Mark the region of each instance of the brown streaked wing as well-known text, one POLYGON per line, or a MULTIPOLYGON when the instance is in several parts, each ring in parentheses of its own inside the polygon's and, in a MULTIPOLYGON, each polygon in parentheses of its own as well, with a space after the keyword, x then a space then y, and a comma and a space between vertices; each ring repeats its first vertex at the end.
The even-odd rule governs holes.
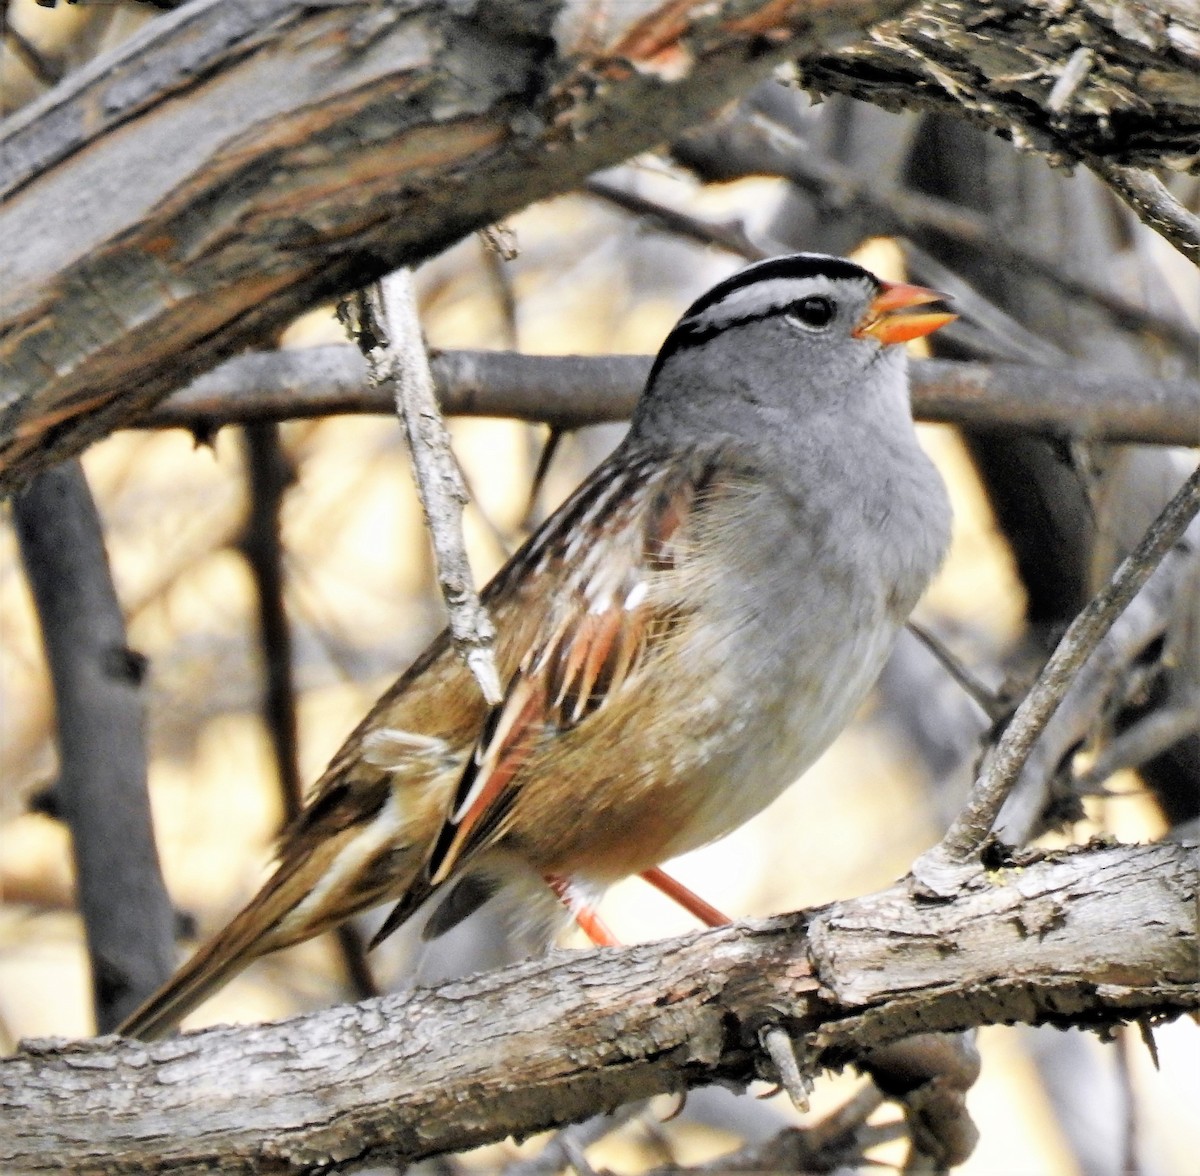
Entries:
POLYGON ((426 874, 432 886, 442 882, 469 857, 501 837, 522 782, 522 770, 544 740, 575 726, 620 695, 634 678, 651 642, 671 628, 651 590, 651 581, 673 572, 677 564, 673 547, 701 492, 713 476, 714 462, 671 463, 651 459, 613 464, 599 472, 555 518, 555 526, 533 539, 523 554, 522 578, 547 575, 566 593, 531 591, 532 600, 555 599, 508 684, 504 699, 490 714, 459 782, 454 803, 431 856, 426 874), (606 531, 610 540, 601 547, 580 541, 580 533, 606 531))

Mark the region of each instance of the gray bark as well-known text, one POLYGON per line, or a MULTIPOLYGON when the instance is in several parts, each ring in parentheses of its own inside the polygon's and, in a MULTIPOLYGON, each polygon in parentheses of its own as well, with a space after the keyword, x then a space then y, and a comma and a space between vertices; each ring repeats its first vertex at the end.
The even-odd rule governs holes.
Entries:
MULTIPOLYGON (((1200 445, 1200 382, 1114 375, 1098 370, 1061 370, 1025 365, 914 361, 911 366, 914 411, 920 419, 1008 432, 1036 432, 1075 440, 1134 440, 1177 445, 1200 445)), ((431 357, 436 388, 443 411, 452 415, 513 417, 566 429, 628 418, 649 372, 652 356, 535 356, 493 351, 446 351, 431 357)), ((303 350, 254 353, 233 358, 167 398, 139 422, 140 427, 183 427, 204 435, 228 424, 305 418, 348 413, 387 413, 394 409, 387 390, 370 386, 363 362, 353 347, 328 346, 303 350)))
POLYGON ((764 1028, 780 1023, 802 1040, 806 1067, 840 1066, 903 1036, 994 1023, 1111 1024, 1139 1018, 1166 1019, 1200 1008, 1196 846, 1164 845, 1089 849, 998 864, 975 873, 950 902, 920 900, 904 882, 878 894, 805 912, 627 949, 561 953, 470 979, 248 1029, 218 1027, 151 1045, 109 1038, 77 1043, 35 1042, 0 1062, 0 1167, 9 1172, 298 1172, 318 1166, 344 1170, 444 1153, 570 1121, 652 1094, 720 1081, 773 1079, 758 1044, 764 1028))
POLYGON ((174 968, 174 916, 162 879, 153 835, 147 790, 143 692, 144 658, 127 647, 124 622, 109 571, 100 522, 81 467, 73 461, 39 475, 15 502, 14 521, 24 566, 35 601, 54 688, 59 773, 52 795, 57 811, 71 829, 78 902, 85 927, 96 1022, 102 1033, 117 1025, 169 976, 174 968))
POLYGON ((260 340, 307 307, 434 254, 450 242, 538 198, 576 186, 589 172, 673 137, 792 57, 810 86, 861 94, 883 104, 931 103, 960 110, 1058 159, 1142 164, 1184 161, 1200 133, 1200 18, 1180 0, 1120 6, 1123 20, 1103 2, 990 6, 981 25, 976 6, 954 0, 922 4, 906 22, 878 27, 872 38, 845 44, 852 31, 906 7, 902 0, 710 5, 594 6, 583 1, 481 0, 464 8, 426 0, 394 8, 303 4, 295 0, 201 0, 163 18, 10 119, 0 140, 0 237, 10 244, 0 319, 0 361, 9 373, 0 400, 0 491, 10 491, 41 467, 71 455, 242 346, 260 340), (1055 84, 1084 51, 1091 63, 1067 97, 1055 84))
POLYGON ((903 6, 904 0, 800 1, 750 10, 739 0, 722 0, 694 14, 668 2, 597 9, 585 0, 482 0, 464 5, 425 0, 395 6, 303 3, 298 0, 200 0, 158 20, 10 118, 0 139, 0 237, 5 243, 0 316, 0 492, 132 418, 171 389, 317 303, 434 254, 463 235, 539 198, 570 189, 591 172, 671 137, 763 78, 787 56, 810 53, 903 6))

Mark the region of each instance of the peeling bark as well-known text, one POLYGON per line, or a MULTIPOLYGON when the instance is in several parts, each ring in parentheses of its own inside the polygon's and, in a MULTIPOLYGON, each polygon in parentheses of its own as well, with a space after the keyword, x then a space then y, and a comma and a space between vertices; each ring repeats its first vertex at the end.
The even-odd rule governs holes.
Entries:
POLYGON ((803 66, 803 82, 817 91, 845 93, 895 111, 921 106, 967 116, 1020 146, 1038 150, 1061 166, 1101 159, 1113 165, 1166 166, 1196 171, 1200 166, 1200 11, 1191 0, 1030 0, 982 5, 964 0, 937 0, 920 5, 901 19, 885 24, 854 46, 803 66))
POLYGON ((853 31, 913 7, 911 0, 719 0, 712 4, 600 5, 586 1, 480 0, 460 6, 425 0, 395 7, 274 0, 199 0, 160 20, 10 119, 0 135, 0 236, 6 243, 0 315, 0 493, 131 419, 173 389, 313 305, 432 255, 462 235, 694 125, 789 58, 798 60, 807 86, 856 94, 889 106, 923 104, 958 110, 1060 162, 1193 166, 1200 129, 1200 16, 1183 0, 975 6, 959 0, 928 2, 855 42, 853 31))
POLYGON ((1165 1019, 1200 1008, 1196 846, 1102 847, 996 863, 973 876, 950 902, 922 901, 904 882, 875 895, 810 911, 626 949, 561 953, 470 979, 251 1028, 215 1028, 149 1045, 110 1038, 77 1043, 33 1042, 0 1063, 0 1164, 7 1172, 298 1172, 317 1164, 344 1170, 444 1153, 576 1120, 648 1095, 722 1081, 741 1083, 772 1076, 758 1045, 763 1028, 780 1023, 803 1041, 805 1063, 839 1067, 880 1046, 914 1034, 998 1023, 1104 1026, 1135 1019, 1165 1019))
POLYGON ((290 0, 199 0, 159 20, 7 121, 0 142, 0 239, 5 241, 0 318, 0 491, 9 491, 40 468, 69 456, 231 352, 264 337, 312 305, 433 255, 458 238, 538 198, 572 188, 589 173, 676 135, 761 79, 790 54, 809 53, 903 7, 907 0, 720 0, 714 4, 597 5, 586 0, 470 0, 466 5, 424 0, 401 5, 316 4, 290 0))

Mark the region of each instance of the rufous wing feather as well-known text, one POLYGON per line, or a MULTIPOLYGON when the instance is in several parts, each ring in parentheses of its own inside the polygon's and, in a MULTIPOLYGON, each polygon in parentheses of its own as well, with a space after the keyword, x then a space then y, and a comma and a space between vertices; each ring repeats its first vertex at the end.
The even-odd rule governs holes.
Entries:
POLYGON ((674 565, 672 545, 690 513, 700 487, 694 473, 640 495, 641 511, 629 511, 627 498, 600 498, 601 509, 588 521, 611 532, 621 527, 634 531, 628 542, 614 541, 604 549, 602 561, 590 550, 561 580, 574 590, 561 596, 519 664, 501 703, 490 712, 479 741, 461 776, 451 812, 437 839, 425 873, 432 887, 441 884, 472 855, 501 837, 523 782, 521 774, 542 743, 581 723, 627 688, 642 661, 652 633, 663 631, 651 581, 670 572, 674 565))

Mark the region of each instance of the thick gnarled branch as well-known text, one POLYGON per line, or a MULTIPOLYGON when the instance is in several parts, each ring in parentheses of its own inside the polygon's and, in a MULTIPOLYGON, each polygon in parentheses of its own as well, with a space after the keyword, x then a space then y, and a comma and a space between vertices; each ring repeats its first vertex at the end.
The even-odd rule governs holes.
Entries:
POLYGON ((671 137, 763 78, 789 55, 808 54, 912 3, 908 0, 723 0, 694 7, 671 2, 600 9, 588 0, 482 0, 461 5, 432 0, 382 7, 279 0, 198 0, 159 20, 10 119, 0 134, 0 239, 5 241, 0 359, 7 376, 0 402, 0 490, 10 490, 38 469, 80 450, 194 375, 320 302, 437 253, 446 245, 530 202, 576 186, 589 173, 671 137))
MULTIPOLYGON (((777 0, 636 6, 484 0, 463 7, 430 0, 384 11, 283 0, 199 0, 158 21, 9 120, 0 137, 0 236, 7 244, 0 354, 8 378, 0 402, 0 492, 108 433, 193 376, 319 302, 432 255, 461 236, 541 197, 571 189, 592 171, 671 138, 793 57, 812 88, 848 92, 886 106, 932 105, 965 113, 1061 162, 1110 166, 1188 163, 1200 130, 1196 70, 1200 55, 1200 21, 1174 0, 1125 5, 1119 22, 1099 0, 1064 6, 1044 0, 977 10, 962 0, 777 0), (849 35, 873 22, 873 36, 846 44, 849 35)), ((1149 218, 1187 248, 1187 223, 1160 210, 1149 218)))
POLYGON ((622 950, 563 953, 455 983, 250 1029, 216 1028, 150 1045, 108 1038, 71 1044, 39 1042, 0 1062, 0 1164, 8 1171, 284 1173, 324 1164, 344 1170, 447 1152, 572 1121, 628 1101, 721 1080, 743 1084, 768 1073, 757 1042, 762 1027, 782 1021, 804 1041, 809 1065, 838 1066, 912 1033, 1016 1022, 1091 1025, 1170 1017, 1200 1008, 1200 962, 1195 917, 1199 873, 1195 846, 1101 847, 995 864, 974 874, 950 902, 922 901, 903 883, 878 894, 811 911, 622 950))
POLYGON ((817 90, 843 92, 893 110, 918 105, 965 115, 1021 145, 1040 151, 1060 166, 1096 160, 1137 167, 1168 165, 1196 169, 1200 164, 1195 147, 1200 138, 1200 16, 1194 6, 1174 0, 1151 0, 1117 5, 1105 0, 1037 0, 982 6, 963 0, 927 0, 902 17, 879 27, 869 38, 803 66, 803 82, 817 90))

